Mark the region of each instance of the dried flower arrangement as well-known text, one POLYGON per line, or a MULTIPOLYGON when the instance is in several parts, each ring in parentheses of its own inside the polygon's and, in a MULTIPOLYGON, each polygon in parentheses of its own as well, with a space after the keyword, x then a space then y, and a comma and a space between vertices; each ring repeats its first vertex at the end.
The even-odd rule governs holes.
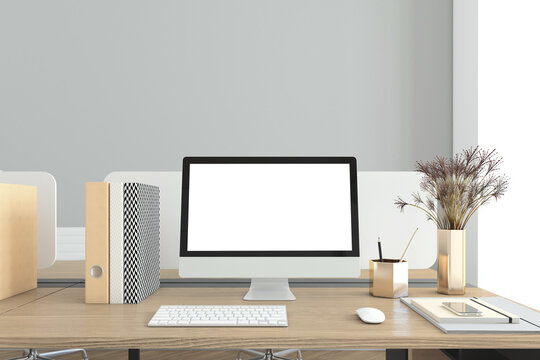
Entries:
POLYGON ((434 221, 439 229, 456 230, 463 230, 474 213, 483 205, 493 199, 497 200, 506 192, 508 185, 508 178, 505 174, 499 175, 498 173, 502 158, 497 156, 496 150, 483 150, 478 147, 467 149, 451 158, 437 157, 432 161, 416 163, 416 170, 424 175, 419 186, 428 194, 424 199, 419 192, 412 194, 413 202, 406 202, 399 196, 394 202, 401 211, 407 206, 415 207, 425 212, 429 220, 434 221))

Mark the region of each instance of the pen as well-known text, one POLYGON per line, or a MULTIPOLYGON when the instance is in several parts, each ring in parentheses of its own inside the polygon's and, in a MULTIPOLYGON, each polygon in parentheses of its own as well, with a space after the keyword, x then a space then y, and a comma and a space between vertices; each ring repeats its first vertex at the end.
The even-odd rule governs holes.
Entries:
POLYGON ((411 238, 400 259, 399 262, 402 262, 405 255, 409 247, 417 232, 419 228, 417 227, 412 236, 411 237, 411 238))
POLYGON ((378 237, 378 248, 379 256, 381 263, 383 260, 382 249, 380 237, 378 237))

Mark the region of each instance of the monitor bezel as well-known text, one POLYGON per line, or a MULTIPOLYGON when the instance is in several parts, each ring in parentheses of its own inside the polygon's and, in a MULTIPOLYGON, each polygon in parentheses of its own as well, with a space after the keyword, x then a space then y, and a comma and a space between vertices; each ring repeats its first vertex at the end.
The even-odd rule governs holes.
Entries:
POLYGON ((357 165, 356 167, 356 157, 193 157, 192 156, 183 158, 182 181, 181 218, 180 241, 180 257, 359 257, 359 235, 358 212, 357 165), (188 251, 187 247, 188 243, 188 224, 189 194, 190 164, 319 164, 348 164, 350 173, 351 203, 351 232, 352 250, 295 251, 188 251))

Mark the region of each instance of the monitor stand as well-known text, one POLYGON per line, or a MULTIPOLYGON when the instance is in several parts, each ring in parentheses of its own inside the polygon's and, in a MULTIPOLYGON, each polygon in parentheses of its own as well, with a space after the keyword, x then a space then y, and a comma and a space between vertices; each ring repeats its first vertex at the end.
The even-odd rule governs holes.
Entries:
POLYGON ((289 288, 289 283, 287 278, 252 278, 250 288, 243 299, 246 300, 296 300, 296 298, 289 288))

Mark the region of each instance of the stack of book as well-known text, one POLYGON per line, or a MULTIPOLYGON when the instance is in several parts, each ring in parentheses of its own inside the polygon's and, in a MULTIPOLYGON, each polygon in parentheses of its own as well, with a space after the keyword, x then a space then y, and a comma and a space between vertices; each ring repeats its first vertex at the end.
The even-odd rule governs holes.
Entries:
POLYGON ((403 297, 399 300, 445 333, 463 334, 474 333, 540 333, 540 316, 538 312, 504 298, 495 296, 479 298, 475 297, 446 297, 419 298, 403 297))
POLYGON ((160 210, 159 187, 138 183, 86 183, 86 239, 85 298, 87 303, 131 304, 139 303, 159 288, 159 276, 160 210))
POLYGON ((443 324, 498 324, 519 323, 519 317, 507 311, 490 304, 483 300, 474 298, 460 298, 458 303, 466 304, 480 311, 480 315, 469 316, 457 315, 444 306, 443 303, 454 302, 457 300, 450 300, 443 298, 412 298, 410 303, 437 322, 443 324))

